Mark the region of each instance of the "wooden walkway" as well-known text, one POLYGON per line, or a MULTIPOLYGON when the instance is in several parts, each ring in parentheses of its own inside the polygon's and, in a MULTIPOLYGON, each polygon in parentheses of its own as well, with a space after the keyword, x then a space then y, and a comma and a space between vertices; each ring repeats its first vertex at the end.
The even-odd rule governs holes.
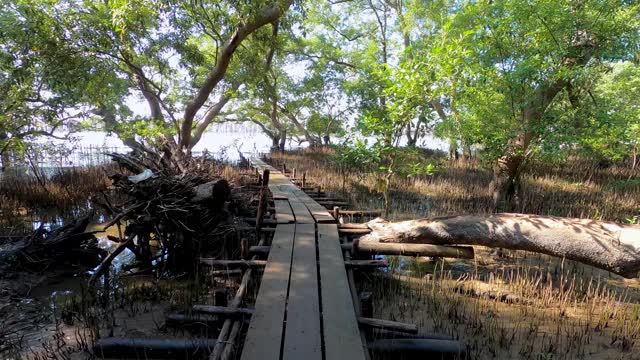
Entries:
POLYGON ((241 355, 242 360, 335 360, 340 359, 365 360, 367 350, 363 344, 351 295, 335 220, 325 208, 292 183, 284 174, 260 160, 254 158, 253 165, 260 170, 270 169, 269 187, 274 197, 277 225, 256 301, 255 307, 241 355))

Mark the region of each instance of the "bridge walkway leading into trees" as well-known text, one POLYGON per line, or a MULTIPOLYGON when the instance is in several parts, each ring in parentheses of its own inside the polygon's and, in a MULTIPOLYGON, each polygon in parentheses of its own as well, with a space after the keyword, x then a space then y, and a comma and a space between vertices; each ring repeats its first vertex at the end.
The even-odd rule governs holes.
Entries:
POLYGON ((365 345, 362 341, 350 289, 339 239, 338 228, 335 220, 326 209, 288 179, 285 174, 258 159, 252 159, 252 163, 258 170, 270 170, 269 187, 274 197, 277 225, 255 303, 255 307, 241 355, 241 360, 323 360, 345 359, 362 360, 367 358, 365 345))

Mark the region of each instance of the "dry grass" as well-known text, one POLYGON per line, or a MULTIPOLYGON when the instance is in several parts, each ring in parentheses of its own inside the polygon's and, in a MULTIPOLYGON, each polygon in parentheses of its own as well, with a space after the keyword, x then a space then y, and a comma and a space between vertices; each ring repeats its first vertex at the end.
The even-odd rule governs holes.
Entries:
POLYGON ((71 218, 80 216, 91 208, 89 201, 90 197, 100 192, 107 190, 111 182, 106 176, 115 169, 114 165, 80 168, 56 168, 48 177, 43 174, 32 175, 9 173, 0 175, 0 235, 17 234, 33 231, 33 222, 37 221, 54 222, 60 222, 62 218, 71 218))
MULTIPOLYGON (((614 165, 604 169, 587 160, 574 160, 568 163, 548 164, 543 163, 533 164, 530 169, 522 178, 521 200, 516 212, 569 217, 575 217, 624 222, 626 218, 637 214, 640 203, 640 181, 630 169, 614 165)), ((392 178, 392 200, 390 220, 396 220, 457 214, 487 214, 491 207, 491 193, 489 186, 492 176, 491 170, 477 162, 450 162, 440 155, 434 154, 425 156, 417 161, 436 164, 438 169, 433 176, 420 176, 409 178, 392 178)), ((272 154, 273 162, 286 164, 289 169, 296 168, 299 173, 306 172, 308 177, 328 191, 346 198, 356 208, 383 208, 382 194, 376 192, 377 178, 373 172, 350 171, 341 172, 335 163, 331 161, 332 149, 272 154)))
MULTIPOLYGON (((469 359, 640 359, 640 280, 628 280, 588 266, 543 255, 511 251, 501 258, 487 248, 476 248, 476 260, 433 261, 423 258, 390 257, 391 271, 360 279, 361 290, 374 292, 374 317, 419 324, 422 331, 446 334, 463 341, 469 359)), ((601 168, 585 160, 563 164, 535 164, 523 178, 523 189, 519 212, 626 222, 626 218, 636 215, 640 204, 640 183, 628 169, 615 166, 601 168)), ((437 173, 432 177, 394 178, 391 220, 459 214, 485 214, 489 212, 491 197, 489 187, 491 172, 479 163, 450 162, 434 154, 422 160, 440 165, 437 173)), ((273 160, 296 170, 327 191, 345 198, 357 209, 383 208, 382 195, 375 192, 376 176, 369 172, 341 172, 331 160, 331 150, 273 155, 273 160)), ((354 222, 367 219, 346 219, 354 222)))
POLYGON ((429 265, 411 263, 409 272, 397 271, 372 278, 360 285, 374 293, 375 316, 419 325, 423 331, 446 334, 460 340, 466 345, 469 359, 509 358, 528 359, 633 359, 638 358, 640 331, 640 293, 637 281, 625 282, 589 267, 562 261, 544 256, 515 252, 509 258, 494 262, 488 261, 492 256, 481 251, 476 264, 441 261, 429 265))

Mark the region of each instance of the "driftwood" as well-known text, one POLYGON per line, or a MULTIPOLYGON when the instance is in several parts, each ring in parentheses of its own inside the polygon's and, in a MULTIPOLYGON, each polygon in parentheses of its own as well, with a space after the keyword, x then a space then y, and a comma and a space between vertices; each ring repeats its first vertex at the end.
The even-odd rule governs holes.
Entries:
POLYGON ((81 249, 85 250, 90 249, 94 249, 93 253, 96 255, 95 261, 99 260, 97 256, 99 252, 94 234, 100 231, 95 231, 87 232, 85 231, 91 219, 92 215, 87 215, 52 231, 48 232, 41 228, 35 231, 32 235, 24 237, 20 239, 11 239, 0 245, 0 262, 10 258, 15 258, 25 265, 32 264, 36 264, 40 267, 46 263, 55 262, 64 257, 71 258, 70 254, 75 250, 81 249))
POLYGON ((339 227, 338 230, 340 235, 365 235, 371 233, 371 229, 351 228, 343 227, 339 227))
POLYGON ((216 339, 164 338, 123 338, 111 337, 99 339, 93 347, 93 352, 96 356, 104 358, 129 358, 140 359, 155 358, 178 359, 189 359, 202 358, 203 355, 209 353, 216 343, 216 339))
POLYGON ((126 154, 109 154, 113 160, 134 174, 118 173, 109 176, 119 195, 126 195, 126 200, 119 204, 105 200, 112 219, 105 227, 125 223, 124 235, 136 234, 137 239, 135 243, 129 243, 128 248, 133 251, 138 262, 151 266, 154 253, 150 244, 152 239, 160 248, 160 253, 168 255, 153 266, 167 266, 173 270, 190 272, 195 270, 199 253, 203 252, 220 253, 225 246, 225 241, 213 241, 219 234, 228 232, 229 215, 223 204, 230 198, 231 187, 227 180, 216 178, 216 164, 206 159, 206 155, 199 158, 184 156, 181 151, 167 144, 163 154, 151 152, 126 154))
POLYGON ((423 243, 443 245, 454 244, 477 245, 536 252, 578 261, 599 268, 610 271, 627 278, 635 278, 640 270, 640 225, 623 225, 609 222, 581 219, 505 213, 488 216, 480 216, 466 215, 405 221, 392 223, 378 218, 366 224, 373 232, 360 238, 360 244, 369 242, 396 243, 423 243))
POLYGON ((358 319, 358 323, 362 326, 378 329, 409 333, 414 334, 418 333, 418 328, 415 324, 410 324, 393 321, 379 319, 360 317, 358 319))
POLYGON ((194 194, 191 199, 192 202, 205 202, 217 209, 221 208, 224 203, 230 196, 230 186, 226 179, 218 179, 220 180, 211 181, 194 187, 194 194))
POLYGON ((125 241, 120 243, 109 255, 105 257, 98 268, 90 278, 88 283, 90 287, 96 284, 94 283, 103 275, 107 273, 113 260, 126 248, 131 244, 133 240, 133 236, 129 236, 125 241))

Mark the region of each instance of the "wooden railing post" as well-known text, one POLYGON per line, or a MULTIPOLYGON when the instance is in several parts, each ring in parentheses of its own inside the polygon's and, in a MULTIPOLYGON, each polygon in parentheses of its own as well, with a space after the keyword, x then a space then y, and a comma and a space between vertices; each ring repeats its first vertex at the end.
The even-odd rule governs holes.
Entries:
POLYGON ((256 218, 256 230, 259 237, 260 233, 263 223, 264 215, 266 211, 267 207, 267 199, 268 187, 270 171, 268 169, 264 169, 262 177, 262 187, 260 191, 260 195, 256 218))

